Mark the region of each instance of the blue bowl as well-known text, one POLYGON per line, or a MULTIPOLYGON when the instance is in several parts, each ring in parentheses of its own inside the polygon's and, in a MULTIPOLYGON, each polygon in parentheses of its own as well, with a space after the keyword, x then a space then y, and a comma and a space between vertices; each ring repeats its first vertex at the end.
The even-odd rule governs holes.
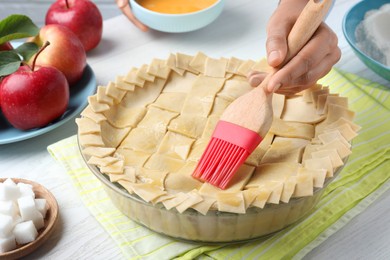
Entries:
POLYGON ((389 0, 363 0, 351 8, 345 15, 343 21, 343 32, 346 39, 350 45, 353 49, 355 53, 362 62, 373 71, 380 76, 390 81, 390 67, 387 66, 373 59, 366 54, 361 50, 359 48, 356 43, 355 32, 356 28, 363 19, 367 11, 371 10, 378 9, 383 5, 390 2, 389 0))
POLYGON ((131 7, 134 14, 137 18, 139 20, 146 25, 151 28, 159 31, 173 33, 179 33, 188 32, 192 31, 197 30, 206 26, 212 22, 220 15, 222 11, 224 6, 225 0, 218 0, 212 5, 200 11, 182 14, 168 14, 155 12, 147 9, 138 4, 136 0, 130 0, 131 7))

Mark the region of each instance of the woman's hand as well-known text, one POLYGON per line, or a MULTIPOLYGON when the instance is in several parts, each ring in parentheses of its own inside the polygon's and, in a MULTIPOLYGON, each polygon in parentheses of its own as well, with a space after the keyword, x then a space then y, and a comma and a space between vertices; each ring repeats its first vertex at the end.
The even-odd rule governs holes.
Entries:
POLYGON ((149 30, 149 28, 145 25, 140 22, 133 14, 128 0, 115 0, 117 5, 125 16, 137 27, 141 30, 145 32, 149 30))
MULTIPOLYGON (((324 23, 322 23, 307 44, 302 48, 298 54, 294 57, 281 69, 275 73, 268 83, 268 91, 272 92, 276 90, 277 93, 288 95, 294 94, 303 90, 313 85, 319 79, 327 74, 335 63, 340 59, 341 52, 337 45, 338 41, 336 34, 324 23)), ((282 0, 270 19, 267 26, 267 39, 266 43, 267 59, 269 65, 276 68, 284 61, 287 53, 287 37, 302 10, 308 1, 306 0, 282 0)), ((253 72, 248 77, 252 86, 257 86, 265 78, 265 74, 253 72)))

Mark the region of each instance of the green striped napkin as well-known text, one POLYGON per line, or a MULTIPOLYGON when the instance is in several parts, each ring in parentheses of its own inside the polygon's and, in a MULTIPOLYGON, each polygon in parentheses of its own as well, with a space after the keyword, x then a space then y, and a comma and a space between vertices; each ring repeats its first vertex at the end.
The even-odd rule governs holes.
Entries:
POLYGON ((127 259, 170 259, 174 258, 185 259, 270 259, 293 258, 299 259, 345 225, 352 218, 367 208, 373 201, 390 188, 390 109, 390 89, 352 74, 342 72, 335 69, 320 81, 324 85, 329 85, 332 92, 349 98, 350 108, 357 113, 355 122, 362 127, 358 137, 353 141, 353 152, 349 159, 347 164, 339 175, 326 189, 323 196, 313 212, 306 219, 279 232, 269 237, 245 243, 233 245, 208 245, 178 241, 168 237, 157 234, 135 223, 121 213, 110 201, 101 184, 88 169, 80 154, 75 136, 67 138, 49 146, 48 150, 55 159, 63 165, 86 206, 119 246, 127 259))

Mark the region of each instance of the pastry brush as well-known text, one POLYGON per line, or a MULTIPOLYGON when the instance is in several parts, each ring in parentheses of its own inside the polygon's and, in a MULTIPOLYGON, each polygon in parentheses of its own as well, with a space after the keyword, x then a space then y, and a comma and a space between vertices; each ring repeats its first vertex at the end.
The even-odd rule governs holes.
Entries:
POLYGON ((272 102, 272 93, 267 91, 267 85, 271 77, 299 52, 304 45, 308 42, 323 20, 327 13, 332 2, 331 0, 324 0, 320 1, 310 0, 304 8, 295 23, 287 38, 288 51, 285 59, 281 66, 269 73, 259 86, 233 101, 226 109, 221 116, 213 133, 212 137, 191 176, 209 183, 222 189, 226 188, 237 170, 260 143, 268 131, 271 126, 273 117, 272 102))

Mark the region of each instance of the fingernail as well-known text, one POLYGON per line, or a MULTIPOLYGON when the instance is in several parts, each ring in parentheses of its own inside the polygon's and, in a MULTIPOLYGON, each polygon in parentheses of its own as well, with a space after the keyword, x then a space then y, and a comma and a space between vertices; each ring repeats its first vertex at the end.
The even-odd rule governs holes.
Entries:
POLYGON ((274 62, 278 60, 280 55, 279 56, 279 52, 277 51, 271 51, 268 56, 268 62, 269 64, 274 62))

